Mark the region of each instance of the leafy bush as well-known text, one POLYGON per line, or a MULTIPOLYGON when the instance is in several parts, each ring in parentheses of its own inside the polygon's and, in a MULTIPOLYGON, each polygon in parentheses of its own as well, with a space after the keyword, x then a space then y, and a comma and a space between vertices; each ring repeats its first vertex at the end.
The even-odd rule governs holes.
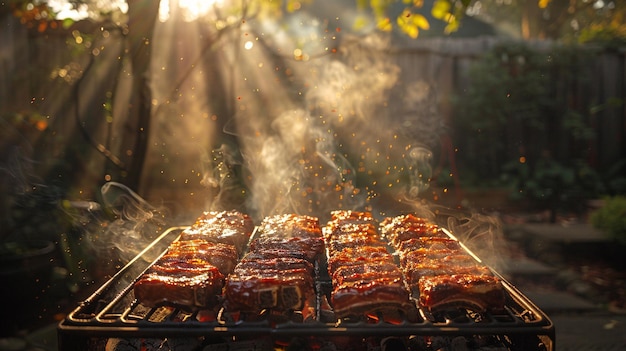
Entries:
POLYGON ((592 107, 597 107, 597 102, 587 99, 590 79, 589 70, 583 69, 594 61, 590 51, 574 47, 557 46, 541 49, 534 49, 523 43, 502 43, 493 48, 473 66, 469 73, 469 84, 456 101, 455 125, 460 149, 465 152, 459 154, 459 164, 464 170, 476 173, 474 178, 487 185, 495 180, 512 189, 512 197, 522 198, 531 204, 550 210, 553 218, 560 210, 581 212, 586 199, 597 198, 599 194, 610 194, 603 188, 602 178, 589 164, 589 144, 597 136, 592 124, 593 116, 592 107))
POLYGON ((594 227, 603 231, 612 239, 623 245, 626 245, 626 196, 606 197, 603 207, 593 212, 590 217, 591 222, 594 227))

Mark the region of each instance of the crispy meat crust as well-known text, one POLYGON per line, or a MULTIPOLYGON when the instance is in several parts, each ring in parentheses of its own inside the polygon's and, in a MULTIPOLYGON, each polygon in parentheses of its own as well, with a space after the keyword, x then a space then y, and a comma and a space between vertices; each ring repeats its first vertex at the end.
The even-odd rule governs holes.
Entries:
POLYGON ((334 311, 338 318, 359 314, 364 314, 374 310, 397 309, 408 309, 415 307, 410 303, 409 294, 404 285, 401 277, 378 277, 374 279, 364 276, 359 279, 354 279, 351 281, 345 281, 338 285, 334 284, 331 294, 331 302, 334 311))
POLYGON ((265 217, 259 226, 260 237, 298 238, 316 238, 321 237, 321 229, 318 218, 304 215, 288 214, 282 214, 265 217))
POLYGON ((237 265, 232 273, 227 277, 224 289, 225 307, 227 311, 258 312, 263 309, 272 309, 276 311, 301 310, 312 304, 314 296, 314 263, 325 249, 318 218, 288 214, 266 217, 262 222, 259 231, 259 236, 250 242, 249 251, 237 265))
POLYGON ((384 278, 402 279, 402 274, 397 265, 390 263, 377 264, 375 263, 363 263, 365 264, 343 266, 337 269, 333 274, 332 279, 336 286, 340 286, 346 283, 361 280, 372 280, 384 278))
POLYGON ((419 283, 419 302, 421 306, 431 311, 435 311, 452 307, 464 307, 472 309, 478 312, 496 311, 500 311, 504 309, 505 297, 501 282, 498 278, 492 275, 460 274, 447 275, 425 276, 420 278, 419 283))
POLYGON ((209 307, 215 304, 223 286, 224 277, 215 266, 210 265, 206 262, 201 260, 190 260, 183 262, 168 261, 152 266, 134 285, 134 293, 139 302, 148 307, 153 307, 163 304, 168 304, 186 307, 209 307))
POLYGON ((159 258, 134 284, 134 293, 139 302, 150 307, 162 304, 167 304, 188 307, 213 307, 217 302, 217 295, 221 294, 224 283, 225 276, 232 272, 252 232, 254 225, 249 216, 237 211, 223 211, 219 212, 204 212, 191 227, 183 231, 178 239, 171 243, 164 255, 159 258))
POLYGON ((251 218, 246 214, 236 211, 210 211, 202 214, 191 227, 185 230, 181 233, 180 240, 185 240, 202 239, 213 242, 233 245, 240 256, 243 252, 254 229, 254 224, 251 218))
POLYGON ((302 309, 305 304, 306 299, 312 297, 313 285, 313 279, 308 270, 304 269, 295 269, 291 270, 255 270, 237 271, 227 277, 224 292, 225 308, 230 311, 258 311, 269 308, 281 311, 302 309))
POLYGON ((420 306, 428 310, 433 311, 451 308, 466 308, 480 312, 503 309, 504 303, 504 291, 501 283, 488 267, 482 264, 467 253, 457 241, 449 237, 435 225, 430 223, 426 220, 410 215, 406 215, 384 219, 381 224, 381 230, 390 241, 399 254, 400 265, 406 282, 413 294, 418 300, 420 306))
POLYGON ((431 237, 450 238, 436 225, 428 222, 426 219, 417 217, 412 214, 405 215, 394 217, 387 217, 381 222, 380 229, 383 236, 391 243, 395 246, 399 245, 403 241, 420 237, 431 237))
POLYGON ((462 248, 459 242, 455 240, 448 237, 445 238, 441 237, 420 237, 416 238, 413 238, 403 241, 398 244, 396 249, 401 252, 410 251, 418 249, 426 249, 434 251, 447 249, 450 250, 457 250, 462 251, 462 248))
POLYGON ((324 243, 321 237, 309 237, 305 238, 295 237, 284 238, 276 237, 261 237, 252 241, 250 245, 250 252, 257 252, 271 250, 285 251, 288 252, 299 253, 312 263, 324 250, 324 243))
POLYGON ((366 212, 344 211, 334 211, 331 215, 331 219, 323 230, 328 252, 328 270, 330 274, 333 287, 331 292, 330 299, 335 315, 339 318, 354 316, 365 315, 374 311, 389 311, 408 310, 414 306, 409 299, 409 293, 404 284, 403 275, 386 245, 379 235, 375 222, 370 213, 366 212))
POLYGON ((405 275, 406 282, 410 286, 415 286, 422 276, 426 276, 447 275, 463 273, 465 274, 490 275, 491 271, 486 267, 478 263, 474 258, 469 255, 461 254, 455 254, 441 258, 426 257, 418 261, 408 262, 402 269, 405 275))
POLYGON ((386 247, 386 242, 382 240, 375 226, 371 223, 343 223, 345 224, 333 226, 326 226, 324 229, 324 236, 327 248, 332 253, 339 252, 347 248, 353 249, 368 246, 372 247, 375 246, 386 247))
POLYGON ((346 248, 337 252, 329 252, 329 256, 327 265, 329 273, 332 275, 338 269, 343 266, 359 265, 366 263, 379 264, 394 263, 393 255, 391 255, 386 247, 376 246, 364 246, 366 247, 354 248, 346 248))
POLYGON ((161 262, 166 261, 175 261, 182 262, 186 260, 201 259, 216 267, 224 276, 232 271, 238 260, 238 255, 234 246, 226 244, 216 243, 210 242, 203 239, 195 239, 184 241, 175 241, 169 246, 167 251, 160 259, 161 262))
POLYGON ((283 270, 287 271, 297 269, 304 269, 312 276, 314 273, 314 266, 308 261, 303 259, 290 257, 277 257, 265 258, 247 255, 246 255, 236 267, 236 272, 239 273, 248 270, 276 270, 280 271, 283 270))

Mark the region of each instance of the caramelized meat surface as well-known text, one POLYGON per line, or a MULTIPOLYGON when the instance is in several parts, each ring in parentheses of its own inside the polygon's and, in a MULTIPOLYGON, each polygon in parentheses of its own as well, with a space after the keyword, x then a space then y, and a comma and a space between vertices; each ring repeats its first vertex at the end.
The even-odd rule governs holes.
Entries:
POLYGON ((217 302, 217 296, 221 294, 224 283, 225 276, 233 271, 241 253, 244 249, 254 227, 253 223, 248 215, 235 211, 223 211, 219 212, 204 212, 191 227, 183 231, 178 239, 171 243, 164 254, 142 275, 134 285, 135 296, 142 304, 150 307, 162 304, 167 304, 186 307, 213 307, 217 302))
POLYGON ((148 307, 154 307, 158 305, 167 304, 186 307, 210 307, 216 303, 217 297, 221 292, 224 277, 215 266, 210 265, 201 260, 190 260, 182 262, 169 261, 152 266, 134 285, 134 293, 139 302, 148 307))
POLYGON ((497 277, 490 275, 460 274, 453 274, 449 275, 423 276, 419 281, 419 305, 427 309, 433 311, 449 308, 459 307, 472 309, 478 312, 499 311, 504 310, 505 300, 504 291, 500 281, 497 277))
POLYGON ((478 261, 465 250, 458 241, 446 235, 439 227, 413 215, 404 215, 383 220, 381 224, 381 230, 390 241, 399 254, 399 260, 405 280, 411 291, 414 298, 418 299, 420 306, 431 311, 453 308, 465 308, 480 312, 503 309, 504 303, 504 290, 498 278, 492 273, 490 269, 478 261))
POLYGON ((169 261, 174 261, 183 262, 187 260, 201 259, 214 266, 225 276, 232 271, 238 260, 238 255, 234 246, 225 244, 209 242, 203 239, 195 239, 193 240, 182 241, 178 240, 173 242, 168 248, 165 254, 160 258, 160 262, 169 261))
POLYGON ((239 255, 243 254, 254 228, 254 224, 251 218, 246 214, 236 211, 212 211, 208 212, 204 212, 189 229, 184 230, 179 240, 183 240, 203 239, 208 241, 232 245, 236 248, 239 255))
POLYGON ((384 313, 409 310, 414 307, 409 298, 409 293, 404 283, 403 275, 386 245, 379 234, 374 220, 368 212, 342 211, 334 211, 330 220, 323 230, 328 252, 328 270, 331 276, 332 288, 330 300, 335 315, 339 318, 354 316, 364 316, 377 311, 384 313))
POLYGON ((232 274, 227 277, 224 289, 225 307, 227 311, 240 311, 257 313, 264 309, 271 309, 275 311, 301 310, 308 306, 312 306, 315 297, 314 284, 314 263, 325 249, 318 218, 290 214, 266 217, 262 222, 258 232, 258 236, 251 241, 248 252, 236 266, 232 274))

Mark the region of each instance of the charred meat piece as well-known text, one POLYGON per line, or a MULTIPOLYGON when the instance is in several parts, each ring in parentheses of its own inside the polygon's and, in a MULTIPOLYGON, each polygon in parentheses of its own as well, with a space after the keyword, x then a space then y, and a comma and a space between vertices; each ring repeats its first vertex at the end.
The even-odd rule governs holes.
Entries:
POLYGON ((380 223, 381 231, 383 235, 399 231, 414 229, 419 230, 431 225, 431 224, 427 219, 415 216, 414 214, 408 213, 410 214, 401 215, 393 217, 387 217, 380 223))
POLYGON ((407 284, 410 288, 414 297, 418 299, 421 306, 430 311, 435 311, 458 308, 465 308, 480 312, 503 309, 504 303, 504 291, 499 280, 488 267, 479 262, 464 249, 459 242, 447 235, 440 228, 424 219, 409 215, 404 215, 385 219, 381 222, 381 232, 391 241, 392 245, 399 253, 400 266, 407 284))
POLYGON ((380 275, 375 278, 368 278, 360 279, 356 277, 350 281, 345 281, 339 285, 334 282, 331 294, 331 302, 334 311, 337 317, 342 318, 350 316, 370 313, 377 310, 383 311, 388 310, 409 310, 414 308, 409 299, 409 293, 405 287, 401 277, 380 275))
POLYGON ((223 275, 227 275, 232 271, 238 260, 238 255, 235 247, 231 245, 211 242, 201 239, 195 239, 193 240, 187 240, 183 241, 179 240, 174 241, 168 248, 165 254, 159 260, 160 262, 171 261, 183 262, 187 260, 201 259, 218 268, 223 275))
POLYGON ((432 237, 449 238, 449 236, 439 227, 435 225, 426 225, 422 228, 417 230, 415 229, 403 229, 396 231, 393 235, 386 234, 384 236, 392 245, 397 246, 402 242, 413 238, 420 237, 432 237))
POLYGON ((328 224, 357 223, 374 223, 375 221, 370 212, 362 211, 340 210, 331 211, 331 218, 328 224))
POLYGON ((332 288, 330 295, 330 301, 337 318, 358 317, 380 312, 384 314, 391 312, 395 314, 399 311, 407 311, 415 307, 409 298, 409 292, 405 285, 402 273, 394 260, 385 243, 381 238, 375 222, 370 213, 366 212, 344 211, 334 211, 331 215, 331 219, 324 229, 324 235, 328 250, 328 270, 331 276, 332 288))
POLYGON ((346 248, 354 248, 366 246, 386 246, 387 244, 379 236, 375 226, 370 223, 353 223, 351 224, 347 224, 339 225, 333 228, 325 227, 325 237, 326 245, 330 252, 339 252, 346 248))
POLYGON ((309 269, 305 268, 297 268, 288 270, 247 268, 243 269, 236 268, 234 273, 227 277, 224 289, 225 303, 226 309, 230 311, 259 311, 263 309, 273 309, 281 311, 302 309, 306 300, 313 297, 313 278, 309 269))
POLYGON ((449 308, 467 308, 479 312, 487 312, 500 311, 504 310, 505 298, 504 290, 499 279, 492 275, 454 274, 450 275, 446 275, 426 276, 419 279, 419 304, 432 312, 449 308))
POLYGON ((338 210, 331 212, 331 219, 323 229, 323 232, 326 240, 331 240, 337 237, 351 235, 358 232, 363 232, 373 236, 379 237, 377 227, 378 225, 369 212, 363 212, 338 210))
POLYGON ((374 237, 379 237, 378 228, 378 224, 369 212, 361 212, 346 210, 337 210, 331 212, 331 219, 328 221, 323 229, 325 240, 331 240, 337 237, 349 235, 356 233, 361 233, 370 235, 374 237))
POLYGON ((191 227, 183 231, 178 239, 171 243, 164 254, 136 281, 133 287, 136 298, 144 305, 151 307, 162 304, 168 304, 186 307, 213 307, 217 302, 217 295, 221 294, 224 282, 224 276, 232 272, 238 260, 241 251, 245 246, 253 230, 253 223, 248 215, 235 211, 223 211, 221 212, 204 212, 191 227))
POLYGON ((294 251, 286 249, 278 249, 264 248, 262 249, 258 248, 253 252, 249 252, 244 256, 248 260, 261 260, 268 259, 287 258, 291 258, 305 260, 310 261, 308 253, 303 251, 294 251))
POLYGON ((463 254, 458 254, 441 258, 425 257, 418 261, 409 262, 402 268, 405 275, 406 282, 411 286, 416 285, 420 278, 426 276, 444 275, 461 274, 489 275, 493 273, 486 267, 477 262, 472 256, 463 254))
POLYGON ((462 247, 458 241, 450 238, 442 237, 420 237, 418 238, 413 238, 406 240, 402 241, 396 245, 396 250, 402 252, 406 252, 415 250, 420 249, 424 249, 436 251, 439 250, 456 250, 463 253, 462 247))
POLYGON ((419 248, 417 249, 401 252, 400 253, 400 265, 405 266, 412 262, 419 262, 422 260, 429 258, 438 259, 442 259, 446 257, 454 255, 463 254, 463 251, 451 249, 447 249, 431 250, 427 248, 419 248))
POLYGON ((288 214, 283 214, 281 215, 277 215, 265 217, 259 226, 259 237, 299 238, 316 238, 321 237, 321 230, 318 218, 304 215, 288 214))
POLYGON ((251 233, 254 228, 254 223, 249 215, 235 210, 229 211, 209 211, 205 212, 197 218, 195 222, 192 226, 195 227, 205 227, 213 225, 226 226, 234 228, 238 228, 244 233, 251 233))
POLYGON ((226 280, 224 289, 225 307, 227 311, 258 312, 264 309, 271 309, 278 312, 294 310, 302 310, 309 306, 313 306, 314 292, 314 268, 313 264, 324 250, 324 244, 318 219, 313 217, 294 215, 289 214, 265 217, 258 231, 258 236, 249 244, 249 250, 226 280))
POLYGON ((462 255, 467 255, 470 259, 471 257, 462 247, 458 241, 449 237, 414 237, 414 238, 403 240, 393 245, 399 254, 400 263, 403 267, 411 262, 419 262, 420 260, 432 258, 444 258, 449 256, 462 255))
POLYGON ((378 264, 395 263, 393 257, 385 247, 377 246, 364 246, 366 247, 354 248, 346 248, 341 251, 330 253, 328 260, 328 270, 331 275, 339 268, 343 266, 359 265, 366 263, 378 264))
POLYGON ((386 243, 380 239, 366 235, 356 233, 352 235, 348 235, 336 238, 332 240, 327 241, 326 245, 330 252, 340 252, 345 249, 355 249, 363 247, 381 247, 386 248, 386 243))
POLYGON ((237 250, 239 255, 242 254, 248 242, 254 228, 254 224, 251 218, 246 214, 236 211, 211 211, 209 212, 204 212, 196 221, 193 225, 182 232, 179 240, 191 240, 200 238, 208 241, 233 245, 237 250))
POLYGON ((149 307, 153 307, 163 304, 168 304, 185 307, 211 307, 215 304, 223 286, 224 277, 217 268, 202 260, 195 259, 183 261, 168 261, 153 265, 147 272, 142 275, 134 285, 134 294, 140 303, 149 307))
POLYGON ((352 282, 358 280, 373 280, 385 277, 397 279, 398 278, 402 279, 402 273, 397 265, 390 263, 374 264, 376 263, 365 263, 361 264, 349 265, 339 267, 332 276, 332 280, 338 287, 348 282, 352 282))
POLYGON ((368 236, 375 238, 379 238, 380 237, 378 233, 377 228, 374 224, 370 222, 360 223, 351 223, 349 222, 340 224, 329 222, 329 224, 323 228, 324 238, 326 240, 334 240, 355 235, 359 235, 368 236))
POLYGON ((266 236, 268 237, 260 237, 252 241, 249 249, 252 253, 267 250, 275 250, 298 253, 301 253, 308 261, 313 262, 324 250, 324 243, 322 237, 311 237, 305 238, 295 237, 283 238, 266 236))
POLYGON ((235 272, 239 273, 250 270, 276 270, 280 271, 282 270, 286 271, 298 269, 304 269, 312 276, 314 273, 314 266, 308 261, 303 259, 287 257, 262 258, 248 255, 247 254, 237 266, 235 272))
POLYGON ((433 237, 450 238, 441 229, 441 228, 434 224, 428 222, 426 219, 417 217, 411 214, 385 218, 381 223, 380 228, 382 235, 391 243, 395 246, 399 245, 403 241, 414 238, 425 237, 433 237))

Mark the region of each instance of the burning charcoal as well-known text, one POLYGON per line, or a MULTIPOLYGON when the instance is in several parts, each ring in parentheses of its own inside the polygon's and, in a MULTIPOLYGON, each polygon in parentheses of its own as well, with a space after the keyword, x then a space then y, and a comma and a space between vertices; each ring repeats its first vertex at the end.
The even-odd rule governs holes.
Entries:
POLYGON ((153 351, 159 351, 164 350, 163 347, 165 343, 164 339, 136 338, 125 339, 115 338, 109 338, 105 347, 105 351, 136 351, 140 350, 153 351))

